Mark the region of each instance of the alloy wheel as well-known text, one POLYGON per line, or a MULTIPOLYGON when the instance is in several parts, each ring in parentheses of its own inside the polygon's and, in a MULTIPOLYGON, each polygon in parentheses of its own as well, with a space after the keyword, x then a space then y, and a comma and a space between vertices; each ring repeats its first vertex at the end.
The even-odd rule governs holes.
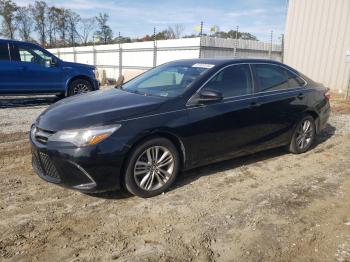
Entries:
POLYGON ((83 83, 80 83, 76 85, 73 90, 74 95, 85 93, 89 92, 90 90, 88 85, 83 83))
POLYGON ((138 158, 135 164, 134 169, 134 177, 137 184, 141 189, 148 191, 153 191, 158 189, 164 186, 174 173, 174 157, 170 151, 166 148, 162 146, 152 146, 143 151, 138 158))
POLYGON ((302 150, 310 146, 311 143, 313 138, 314 132, 314 128, 310 120, 306 119, 300 125, 297 131, 296 141, 296 145, 302 150))

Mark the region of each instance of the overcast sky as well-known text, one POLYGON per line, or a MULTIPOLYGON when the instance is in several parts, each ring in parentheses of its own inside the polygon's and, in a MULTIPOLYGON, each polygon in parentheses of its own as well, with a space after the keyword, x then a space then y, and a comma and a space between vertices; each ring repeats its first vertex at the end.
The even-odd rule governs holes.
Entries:
MULTIPOLYGON (((154 25, 159 30, 165 29, 168 25, 181 24, 185 27, 185 33, 190 34, 195 33, 195 26, 200 24, 200 21, 204 20, 204 30, 208 30, 213 25, 217 25, 222 30, 228 30, 234 28, 238 25, 241 31, 249 32, 255 35, 261 40, 265 41, 269 39, 270 30, 274 30, 276 40, 284 30, 286 11, 286 4, 287 0, 181 0, 174 0, 170 1, 166 0, 108 0, 104 1, 92 0, 63 0, 59 1, 51 0, 47 0, 48 4, 72 9, 83 17, 88 17, 95 16, 100 12, 104 12, 110 15, 110 25, 116 36, 119 30, 124 36, 138 37, 152 33, 154 25)), ((29 0, 13 0, 19 5, 25 5, 34 1, 29 0)))

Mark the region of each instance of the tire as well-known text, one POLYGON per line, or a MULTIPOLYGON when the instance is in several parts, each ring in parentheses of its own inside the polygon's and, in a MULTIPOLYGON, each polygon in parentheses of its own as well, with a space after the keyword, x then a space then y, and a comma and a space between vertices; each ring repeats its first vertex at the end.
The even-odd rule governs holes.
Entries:
POLYGON ((294 154, 299 154, 304 153, 310 149, 315 139, 316 132, 316 128, 315 121, 313 117, 309 115, 307 115, 300 120, 296 126, 289 146, 289 151, 294 154))
POLYGON ((92 91, 92 86, 90 82, 84 79, 77 79, 73 81, 72 81, 69 86, 68 92, 68 96, 71 96, 79 94, 86 93, 92 91))
POLYGON ((167 190, 173 183, 179 171, 180 158, 177 150, 173 143, 167 139, 159 137, 156 137, 145 141, 138 145, 131 153, 127 161, 124 180, 125 186, 130 193, 143 198, 153 197, 167 190))

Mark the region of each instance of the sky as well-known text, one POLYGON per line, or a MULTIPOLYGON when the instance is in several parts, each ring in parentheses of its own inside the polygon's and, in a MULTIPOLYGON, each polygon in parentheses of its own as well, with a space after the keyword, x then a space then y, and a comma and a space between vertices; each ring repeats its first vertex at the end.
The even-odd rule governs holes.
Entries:
MULTIPOLYGON (((195 33, 195 28, 202 20, 204 23, 204 32, 208 32, 213 25, 219 26, 220 30, 229 31, 227 30, 234 29, 238 26, 240 31, 249 32, 256 36, 262 41, 268 41, 272 29, 274 32, 274 41, 284 32, 287 0, 176 0, 110 0, 102 1, 94 0, 46 0, 48 4, 72 9, 83 17, 91 17, 96 16, 100 11, 109 14, 110 18, 109 24, 116 36, 120 30, 122 36, 141 37, 147 34, 152 34, 154 25, 158 31, 160 31, 175 24, 181 24, 185 29, 184 34, 190 34, 195 33)), ((26 5, 34 2, 29 0, 13 0, 19 5, 26 5)))

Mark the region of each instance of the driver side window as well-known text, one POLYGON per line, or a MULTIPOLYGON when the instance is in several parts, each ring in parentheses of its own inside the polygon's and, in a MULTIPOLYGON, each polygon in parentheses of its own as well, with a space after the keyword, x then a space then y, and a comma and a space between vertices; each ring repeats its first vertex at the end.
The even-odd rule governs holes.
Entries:
POLYGON ((250 68, 246 63, 242 65, 233 65, 229 66, 221 71, 212 78, 204 88, 205 89, 212 90, 220 92, 223 96, 225 98, 252 94, 253 92, 252 80, 250 68))
POLYGON ((15 49, 15 60, 28 63, 34 63, 40 65, 45 66, 46 61, 51 61, 52 59, 51 57, 47 55, 42 51, 38 49, 33 47, 21 46, 16 46, 15 49))

